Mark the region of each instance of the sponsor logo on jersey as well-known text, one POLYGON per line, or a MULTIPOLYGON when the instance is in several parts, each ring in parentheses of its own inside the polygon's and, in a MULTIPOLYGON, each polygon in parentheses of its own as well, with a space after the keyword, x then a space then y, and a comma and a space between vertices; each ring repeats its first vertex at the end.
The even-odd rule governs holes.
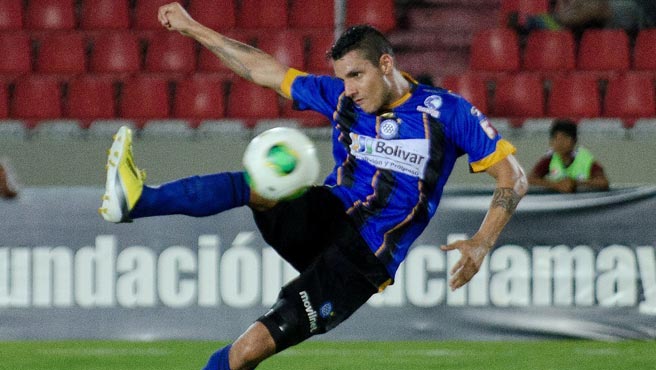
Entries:
POLYGON ((428 114, 437 119, 441 116, 439 110, 441 107, 443 102, 441 97, 437 95, 431 95, 424 100, 424 106, 416 106, 417 111, 428 114))
POLYGON ((423 179, 429 151, 429 143, 427 139, 413 139, 391 140, 379 139, 357 134, 349 133, 352 140, 350 151, 355 158, 366 161, 377 168, 391 170, 413 176, 423 179))
POLYGON ((333 306, 331 302, 325 302, 320 308, 319 313, 322 318, 327 318, 333 315, 333 306))

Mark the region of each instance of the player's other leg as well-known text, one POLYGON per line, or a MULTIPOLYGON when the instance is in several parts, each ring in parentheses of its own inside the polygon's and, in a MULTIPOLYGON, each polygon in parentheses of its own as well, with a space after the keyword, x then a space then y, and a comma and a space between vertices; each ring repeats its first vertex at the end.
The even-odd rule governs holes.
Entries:
POLYGON ((132 150, 132 130, 124 126, 118 130, 109 152, 106 168, 107 175, 105 192, 99 212, 105 220, 112 222, 129 222, 135 218, 147 217, 163 215, 180 214, 198 217, 209 216, 229 209, 248 204, 251 197, 250 190, 242 172, 229 172, 190 177, 174 181, 155 187, 144 185, 145 173, 135 165, 132 150))

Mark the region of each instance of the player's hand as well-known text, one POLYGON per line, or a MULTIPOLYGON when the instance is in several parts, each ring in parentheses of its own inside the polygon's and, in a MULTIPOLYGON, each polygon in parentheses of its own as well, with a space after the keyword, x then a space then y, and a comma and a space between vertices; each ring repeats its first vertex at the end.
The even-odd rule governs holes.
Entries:
POLYGON ((457 241, 448 245, 441 246, 442 251, 448 251, 457 249, 461 252, 461 257, 457 263, 452 268, 450 272, 452 276, 448 284, 453 291, 468 283, 479 270, 491 246, 488 246, 484 243, 473 238, 474 239, 457 241))
POLYGON ((189 30, 196 22, 180 4, 176 2, 177 3, 171 3, 161 6, 158 11, 158 19, 162 26, 171 31, 177 31, 187 36, 189 30))

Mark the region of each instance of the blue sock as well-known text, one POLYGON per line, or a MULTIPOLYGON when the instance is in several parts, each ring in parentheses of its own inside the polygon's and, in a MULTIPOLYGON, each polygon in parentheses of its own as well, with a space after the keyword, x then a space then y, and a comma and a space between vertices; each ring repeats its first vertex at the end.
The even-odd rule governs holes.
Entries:
POLYGON ((231 344, 219 350, 212 354, 208 361, 203 370, 230 370, 229 363, 229 352, 232 344, 231 344))
POLYGON ((250 196, 250 189, 247 183, 243 172, 225 172, 216 174, 189 177, 164 184, 158 187, 144 186, 142 194, 129 215, 132 218, 179 214, 197 217, 213 215, 223 211, 248 204, 250 196))

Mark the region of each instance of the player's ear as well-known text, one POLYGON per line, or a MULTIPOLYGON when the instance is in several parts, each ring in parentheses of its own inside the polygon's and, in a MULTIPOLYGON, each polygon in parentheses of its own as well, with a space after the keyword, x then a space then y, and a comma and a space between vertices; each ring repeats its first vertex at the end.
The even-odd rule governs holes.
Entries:
POLYGON ((382 54, 379 60, 379 67, 383 73, 384 74, 389 74, 393 71, 395 63, 394 58, 389 54, 382 54))

